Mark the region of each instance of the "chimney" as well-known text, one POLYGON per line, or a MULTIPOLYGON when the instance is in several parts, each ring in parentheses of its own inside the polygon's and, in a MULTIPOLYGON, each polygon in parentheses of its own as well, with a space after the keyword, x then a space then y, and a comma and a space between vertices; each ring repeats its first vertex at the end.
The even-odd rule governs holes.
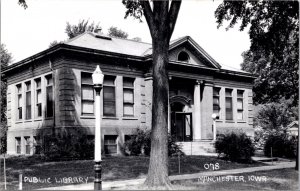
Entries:
POLYGON ((94 34, 95 33, 99 35, 103 34, 102 33, 102 28, 100 27, 101 28, 97 28, 94 30, 94 34))

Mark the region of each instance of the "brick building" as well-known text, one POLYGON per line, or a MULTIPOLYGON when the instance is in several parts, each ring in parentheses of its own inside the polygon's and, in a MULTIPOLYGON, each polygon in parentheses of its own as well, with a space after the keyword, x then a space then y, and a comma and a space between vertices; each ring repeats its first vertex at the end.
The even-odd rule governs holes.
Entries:
MULTIPOLYGON (((151 44, 129 40, 109 37, 93 33, 85 33, 66 42, 55 46, 9 66, 4 72, 7 77, 8 84, 7 99, 7 118, 8 123, 7 154, 34 154, 34 144, 40 140, 38 133, 42 130, 47 133, 62 131, 83 131, 93 138, 95 117, 94 116, 94 93, 91 75, 98 64, 105 75, 103 88, 101 95, 102 121, 102 149, 109 153, 120 153, 120 147, 136 128, 151 128, 152 78, 151 74, 152 58, 152 48, 151 44)), ((213 121, 211 117, 213 113, 219 114, 220 118, 216 121, 217 133, 241 130, 253 137, 252 96, 253 77, 248 73, 241 71, 226 69, 209 56, 191 37, 186 36, 170 42, 169 61, 169 131, 183 146, 187 154, 196 154, 203 151, 205 147, 212 143, 213 133, 213 121)))

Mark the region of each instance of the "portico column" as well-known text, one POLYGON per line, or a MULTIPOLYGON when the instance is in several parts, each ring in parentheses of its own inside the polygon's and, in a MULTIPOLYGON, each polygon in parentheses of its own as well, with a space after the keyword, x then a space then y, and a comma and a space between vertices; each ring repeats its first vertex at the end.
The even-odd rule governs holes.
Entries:
POLYGON ((201 81, 197 80, 195 85, 194 88, 194 113, 193 117, 194 121, 193 135, 193 139, 194 141, 201 140, 201 109, 200 92, 200 82, 201 81))

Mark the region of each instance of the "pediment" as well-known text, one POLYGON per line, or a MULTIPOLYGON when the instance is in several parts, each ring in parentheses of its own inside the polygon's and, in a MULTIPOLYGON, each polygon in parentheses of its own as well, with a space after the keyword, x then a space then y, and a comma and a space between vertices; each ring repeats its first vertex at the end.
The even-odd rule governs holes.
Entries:
POLYGON ((175 62, 187 64, 196 65, 203 67, 212 68, 219 68, 221 67, 213 58, 208 55, 208 53, 203 50, 192 38, 188 36, 174 41, 170 43, 169 58, 170 62, 175 62), (187 54, 188 60, 185 59, 187 54))

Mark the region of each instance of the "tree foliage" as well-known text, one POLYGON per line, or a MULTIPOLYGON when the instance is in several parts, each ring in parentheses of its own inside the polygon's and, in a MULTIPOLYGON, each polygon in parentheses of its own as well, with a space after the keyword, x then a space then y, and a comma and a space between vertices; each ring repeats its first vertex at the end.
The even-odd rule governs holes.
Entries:
POLYGON ((243 53, 244 62, 242 64, 242 69, 257 75, 258 77, 255 82, 254 91, 254 103, 266 103, 280 100, 283 96, 286 99, 293 98, 295 105, 298 99, 298 86, 299 38, 299 6, 298 1, 225 1, 215 10, 215 15, 219 27, 223 25, 224 21, 230 22, 226 29, 232 28, 236 24, 240 24, 240 30, 244 30, 249 24, 249 35, 251 42, 250 50, 243 53))
MULTIPOLYGON (((0 118, 1 116, 0 123, 0 153, 5 153, 6 151, 6 141, 7 127, 6 122, 7 124, 6 114, 6 110, 7 106, 6 103, 7 83, 5 76, 4 76, 1 71, 1 76, 0 86, 1 90, 0 105, 0 113, 1 111, 0 118)), ((0 58, 1 70, 2 71, 7 67, 10 62, 12 58, 11 53, 9 53, 4 44, 1 44, 0 47, 0 58)))
POLYGON ((121 31, 123 30, 116 28, 118 27, 111 26, 108 30, 108 36, 120 38, 127 39, 128 37, 128 33, 124 31, 121 31))
POLYGON ((79 23, 75 25, 72 25, 68 22, 67 22, 65 30, 65 33, 68 35, 69 39, 73 38, 87 31, 92 32, 94 32, 94 30, 99 28, 100 27, 99 24, 96 24, 95 26, 94 22, 93 22, 89 24, 89 20, 84 20, 79 21, 79 23))

